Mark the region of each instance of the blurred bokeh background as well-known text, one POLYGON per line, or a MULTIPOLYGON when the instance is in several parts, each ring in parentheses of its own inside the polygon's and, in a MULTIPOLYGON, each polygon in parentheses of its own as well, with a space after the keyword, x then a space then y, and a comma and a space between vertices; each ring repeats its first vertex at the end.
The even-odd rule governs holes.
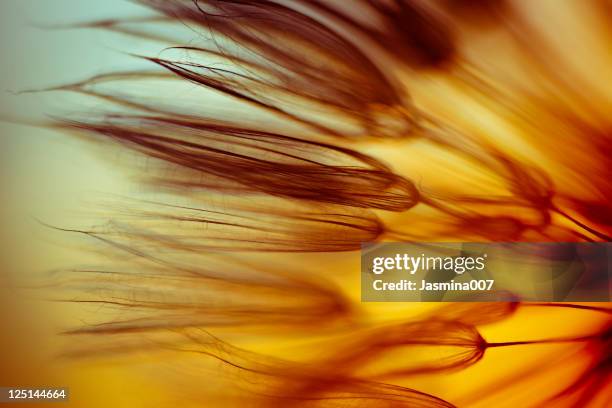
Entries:
MULTIPOLYGON (((122 192, 129 190, 112 163, 104 163, 80 142, 66 135, 40 127, 22 124, 43 119, 67 106, 75 106, 75 96, 56 93, 19 94, 24 91, 46 88, 120 67, 122 62, 117 56, 122 43, 116 38, 108 38, 95 31, 55 30, 49 26, 108 17, 118 14, 136 14, 144 10, 126 1, 86 2, 77 0, 35 1, 3 1, 0 5, 2 63, 0 69, 0 116, 0 153, 2 210, 0 235, 2 244, 0 313, 1 329, 1 383, 5 386, 68 386, 72 391, 70 406, 148 406, 144 399, 154 398, 158 388, 147 380, 125 377, 122 369, 97 366, 64 364, 58 357, 61 353, 57 333, 76 321, 71 308, 43 300, 53 297, 53 290, 45 293, 25 289, 53 269, 85 261, 76 248, 59 244, 63 240, 41 225, 40 220, 55 225, 66 225, 77 219, 87 217, 88 196, 99 193, 122 192)), ((142 47, 135 40, 129 47, 142 47)))

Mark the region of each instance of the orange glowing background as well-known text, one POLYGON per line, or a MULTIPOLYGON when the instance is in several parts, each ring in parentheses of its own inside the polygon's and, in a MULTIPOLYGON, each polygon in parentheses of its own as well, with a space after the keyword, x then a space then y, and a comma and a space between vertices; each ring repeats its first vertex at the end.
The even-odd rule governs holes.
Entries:
POLYGON ((5 203, 0 211, 1 306, 0 387, 70 387, 70 407, 92 407, 607 407, 612 405, 610 304, 406 303, 361 303, 359 281, 359 245, 371 241, 609 241, 611 234, 612 43, 610 3, 606 1, 318 0, 215 1, 159 0, 127 1, 25 0, 0 3, 2 67, 0 186, 5 203))

